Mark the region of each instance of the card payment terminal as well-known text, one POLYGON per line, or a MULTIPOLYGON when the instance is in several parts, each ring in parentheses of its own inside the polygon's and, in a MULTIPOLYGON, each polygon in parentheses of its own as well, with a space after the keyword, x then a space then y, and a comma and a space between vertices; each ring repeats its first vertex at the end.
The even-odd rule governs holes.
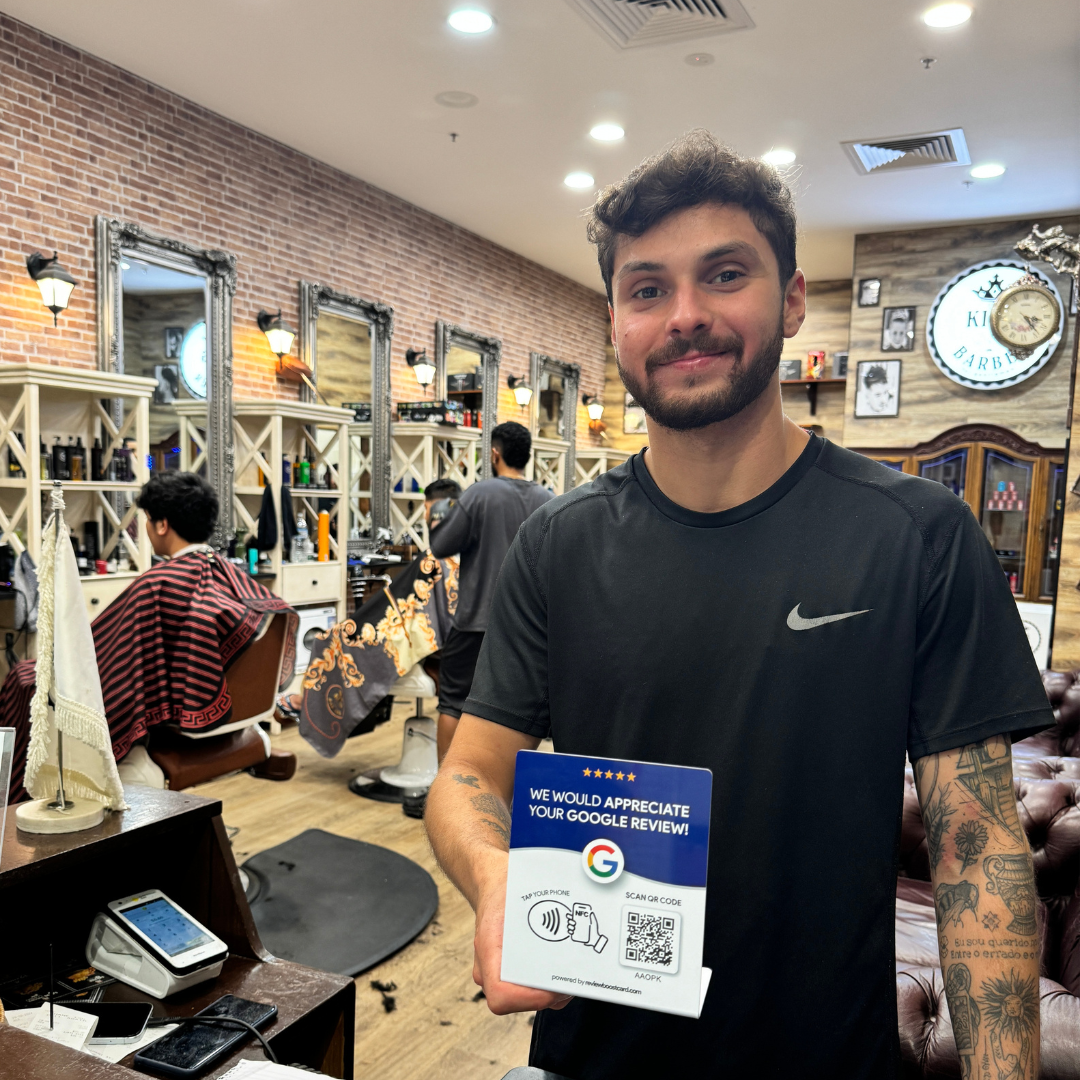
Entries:
POLYGON ((86 949, 87 960, 94 967, 159 999, 217 976, 228 953, 225 943, 159 890, 147 891, 108 903, 109 914, 100 913, 95 917, 86 949))

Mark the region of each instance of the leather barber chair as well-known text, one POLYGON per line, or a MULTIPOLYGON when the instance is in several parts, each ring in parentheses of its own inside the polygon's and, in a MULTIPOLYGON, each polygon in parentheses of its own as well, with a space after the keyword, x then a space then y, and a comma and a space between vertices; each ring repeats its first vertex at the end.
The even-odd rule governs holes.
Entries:
POLYGON ((231 722, 209 731, 195 733, 170 724, 155 728, 150 733, 149 756, 164 774, 164 786, 177 791, 245 768, 262 779, 289 780, 296 771, 296 755, 289 751, 274 750, 261 724, 272 719, 287 634, 287 616, 277 612, 261 633, 226 671, 226 681, 233 705, 231 722))
MULTIPOLYGON (((1041 1052, 1040 1080, 1080 1080, 1080 805, 1080 781, 1019 778, 1015 780, 1020 818, 1031 846, 1039 898, 1038 918, 1042 939, 1040 964, 1041 1052)), ((900 877, 897 883, 896 934, 897 1002, 904 1078, 961 1077, 961 1064, 955 1047, 938 955, 937 932, 925 832, 911 771, 906 778, 900 849, 900 877)))
POLYGON ((436 721, 423 714, 423 699, 437 696, 436 682, 418 663, 391 686, 389 693, 391 697, 413 697, 416 703, 416 714, 405 720, 401 758, 396 765, 378 768, 359 775, 350 781, 349 788, 356 794, 379 801, 403 803, 407 813, 420 811, 412 816, 421 816, 423 800, 438 771, 436 721))

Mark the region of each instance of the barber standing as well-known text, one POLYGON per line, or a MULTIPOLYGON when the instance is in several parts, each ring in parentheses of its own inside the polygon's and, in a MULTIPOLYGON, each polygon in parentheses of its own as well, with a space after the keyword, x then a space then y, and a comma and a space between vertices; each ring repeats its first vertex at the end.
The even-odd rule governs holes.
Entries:
POLYGON ((552 493, 535 482, 525 480, 523 471, 531 454, 531 435, 523 425, 508 421, 493 428, 491 458, 494 478, 469 486, 446 518, 431 532, 430 549, 439 559, 460 553, 459 598, 451 630, 441 650, 439 691, 438 756, 441 763, 451 742, 472 683, 474 669, 487 626, 496 581, 504 558, 521 525, 537 508, 552 498, 552 493))

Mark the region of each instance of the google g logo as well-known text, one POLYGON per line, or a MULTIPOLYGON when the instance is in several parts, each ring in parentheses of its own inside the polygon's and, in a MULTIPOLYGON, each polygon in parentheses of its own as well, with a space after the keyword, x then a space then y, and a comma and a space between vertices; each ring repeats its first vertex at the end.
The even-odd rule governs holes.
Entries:
POLYGON ((597 839, 587 844, 582 853, 582 867, 589 880, 602 884, 613 883, 623 872, 625 861, 622 851, 614 842, 604 839, 597 839))

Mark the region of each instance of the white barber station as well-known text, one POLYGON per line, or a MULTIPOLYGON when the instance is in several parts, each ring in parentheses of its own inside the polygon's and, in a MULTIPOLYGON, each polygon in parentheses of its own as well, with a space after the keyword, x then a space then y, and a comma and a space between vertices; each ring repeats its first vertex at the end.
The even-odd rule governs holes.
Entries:
POLYGON ((397 764, 374 769, 355 777, 349 784, 350 790, 359 795, 379 801, 402 803, 407 815, 421 817, 427 792, 438 771, 436 720, 423 715, 423 698, 436 697, 437 689, 433 679, 417 664, 390 687, 390 695, 396 698, 415 697, 416 713, 405 721, 401 757, 397 764))

